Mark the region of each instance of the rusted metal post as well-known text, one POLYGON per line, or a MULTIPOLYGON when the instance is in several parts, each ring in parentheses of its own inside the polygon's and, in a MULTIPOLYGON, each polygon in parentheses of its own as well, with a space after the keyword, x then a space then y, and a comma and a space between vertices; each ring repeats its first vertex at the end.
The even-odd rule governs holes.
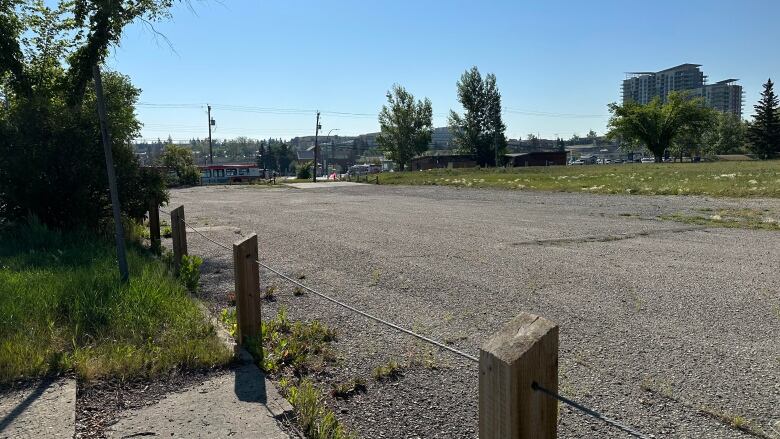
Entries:
MULTIPOLYGON (((257 234, 253 234, 242 240, 233 244, 235 287, 237 318, 237 340, 239 345, 244 343, 246 337, 261 337, 261 302, 259 282, 258 249, 257 234)), ((262 360, 262 343, 258 343, 260 358, 262 360)))
POLYGON ((558 326, 546 319, 529 313, 522 313, 491 337, 482 347, 480 353, 479 397, 479 439, 555 439, 557 435, 557 401, 533 388, 534 383, 550 391, 558 392, 558 326))

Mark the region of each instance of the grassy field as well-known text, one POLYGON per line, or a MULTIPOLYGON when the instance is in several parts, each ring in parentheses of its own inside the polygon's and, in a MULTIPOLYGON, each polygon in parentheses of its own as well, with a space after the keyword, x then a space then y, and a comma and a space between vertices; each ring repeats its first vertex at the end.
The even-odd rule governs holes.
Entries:
POLYGON ((218 341, 213 327, 205 321, 196 304, 177 281, 169 275, 164 265, 133 246, 127 250, 132 279, 128 286, 119 282, 113 246, 103 240, 84 234, 66 235, 50 231, 34 223, 29 225, 0 232, 0 383, 72 370, 85 379, 113 376, 123 378, 154 375, 178 368, 210 367, 230 361, 231 353, 218 341))
POLYGON ((607 194, 672 195, 705 195, 719 197, 780 197, 780 160, 768 161, 692 163, 634 164, 538 167, 506 169, 484 169, 474 168, 449 170, 445 169, 411 172, 381 173, 380 184, 425 185, 439 185, 465 187, 600 193, 607 194))

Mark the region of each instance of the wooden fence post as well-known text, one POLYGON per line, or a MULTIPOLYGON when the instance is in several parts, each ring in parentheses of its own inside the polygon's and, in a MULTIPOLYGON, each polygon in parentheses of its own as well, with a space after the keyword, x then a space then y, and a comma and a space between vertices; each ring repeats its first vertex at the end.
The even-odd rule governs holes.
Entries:
POLYGON ((161 236, 160 232, 159 209, 158 202, 154 201, 150 201, 149 208, 149 222, 150 236, 151 248, 154 253, 159 254, 161 249, 161 236))
POLYGON ((180 268, 182 257, 188 254, 187 251, 186 226, 185 222, 184 209, 183 205, 171 211, 171 225, 174 261, 174 272, 178 274, 180 268))
POLYGON ((558 326, 546 319, 529 313, 522 313, 491 337, 481 348, 479 366, 479 439, 553 439, 557 437, 557 400, 531 388, 534 382, 550 391, 558 392, 558 326))
MULTIPOLYGON (((246 238, 233 244, 234 271, 237 319, 237 339, 239 345, 243 344, 245 337, 261 337, 261 302, 259 280, 258 253, 258 242, 256 233, 246 238)), ((260 348, 259 356, 262 360, 262 343, 258 343, 260 348)))

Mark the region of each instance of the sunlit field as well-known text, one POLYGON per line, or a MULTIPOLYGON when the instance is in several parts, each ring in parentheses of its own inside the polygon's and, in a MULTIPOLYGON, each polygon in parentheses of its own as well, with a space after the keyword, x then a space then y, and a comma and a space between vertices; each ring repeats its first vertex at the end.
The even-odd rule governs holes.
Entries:
POLYGON ((597 193, 605 194, 656 195, 703 195, 719 197, 780 197, 780 160, 766 161, 694 163, 628 164, 536 167, 501 169, 441 169, 422 171, 384 173, 380 174, 380 184, 425 185, 437 185, 462 187, 597 193))

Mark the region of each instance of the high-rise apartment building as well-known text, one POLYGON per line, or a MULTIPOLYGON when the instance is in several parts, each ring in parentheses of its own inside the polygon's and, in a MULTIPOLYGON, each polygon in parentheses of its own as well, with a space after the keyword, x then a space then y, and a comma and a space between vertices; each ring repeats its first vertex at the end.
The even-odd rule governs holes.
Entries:
POLYGON ((703 97, 707 105, 719 111, 731 113, 741 117, 742 109, 742 87, 736 84, 737 79, 730 79, 707 85, 707 77, 700 69, 701 65, 695 64, 683 64, 657 72, 629 72, 623 83, 622 89, 623 103, 634 101, 643 105, 658 97, 664 102, 671 91, 685 92, 694 97, 703 97))

